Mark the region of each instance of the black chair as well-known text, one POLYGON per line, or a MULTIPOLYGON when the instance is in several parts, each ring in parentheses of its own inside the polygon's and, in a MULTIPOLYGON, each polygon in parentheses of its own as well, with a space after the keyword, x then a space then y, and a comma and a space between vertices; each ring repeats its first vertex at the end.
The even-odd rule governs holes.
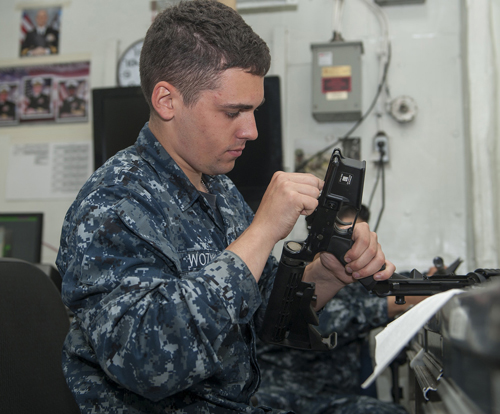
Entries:
POLYGON ((69 321, 66 309, 61 299, 59 290, 43 271, 31 263, 16 259, 2 258, 0 265, 0 412, 23 414, 71 414, 80 412, 64 378, 61 365, 62 344, 69 329, 69 321))
POLYGON ((48 264, 34 263, 36 267, 43 271, 50 279, 55 285, 58 289, 59 292, 61 292, 62 282, 62 278, 60 274, 56 268, 52 265, 48 264))

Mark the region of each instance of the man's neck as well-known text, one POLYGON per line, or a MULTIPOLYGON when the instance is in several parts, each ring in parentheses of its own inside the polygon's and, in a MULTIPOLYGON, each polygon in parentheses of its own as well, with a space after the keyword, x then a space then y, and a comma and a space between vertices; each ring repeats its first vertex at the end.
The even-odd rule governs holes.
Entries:
POLYGON ((186 175, 190 182, 200 191, 204 192, 205 189, 201 181, 201 173, 194 171, 180 158, 167 137, 173 132, 169 130, 167 122, 163 121, 156 116, 151 115, 149 119, 149 128, 155 137, 162 146, 186 175))

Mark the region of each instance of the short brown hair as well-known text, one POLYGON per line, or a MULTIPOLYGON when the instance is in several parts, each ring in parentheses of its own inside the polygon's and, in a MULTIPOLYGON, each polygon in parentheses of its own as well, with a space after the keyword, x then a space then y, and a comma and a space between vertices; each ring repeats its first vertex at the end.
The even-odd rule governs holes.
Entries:
POLYGON ((221 72, 231 68, 241 68, 254 75, 265 76, 269 69, 271 59, 268 46, 252 29, 235 10, 215 0, 194 0, 181 2, 159 13, 153 22, 146 35, 141 53, 140 64, 141 88, 152 111, 151 96, 155 85, 161 81, 167 81, 177 88, 187 106, 195 105, 201 91, 217 88, 221 72))

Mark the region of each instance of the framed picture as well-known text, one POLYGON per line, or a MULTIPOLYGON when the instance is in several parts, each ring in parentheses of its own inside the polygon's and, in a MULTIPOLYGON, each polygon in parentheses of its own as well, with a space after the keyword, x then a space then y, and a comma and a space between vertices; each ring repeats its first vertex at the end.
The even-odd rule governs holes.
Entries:
POLYGON ((70 78, 66 79, 58 79, 58 90, 57 115, 58 121, 67 122, 79 121, 87 119, 88 107, 88 91, 86 79, 78 78, 70 78))
POLYGON ((53 109, 51 92, 53 83, 52 77, 48 76, 35 76, 33 77, 25 77, 23 80, 24 93, 23 94, 23 104, 21 114, 21 118, 34 118, 38 119, 43 118, 53 118, 53 109))
POLYGON ((27 9, 23 10, 21 21, 21 34, 20 57, 33 56, 42 56, 59 54, 59 35, 61 7, 51 7, 49 8, 27 9))

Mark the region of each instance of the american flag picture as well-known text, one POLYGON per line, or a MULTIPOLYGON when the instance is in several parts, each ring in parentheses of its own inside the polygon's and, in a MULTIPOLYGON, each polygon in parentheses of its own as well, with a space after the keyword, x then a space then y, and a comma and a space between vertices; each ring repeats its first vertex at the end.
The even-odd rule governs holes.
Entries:
POLYGON ((22 12, 21 25, 20 39, 21 43, 25 40, 26 36, 27 33, 33 30, 35 26, 34 25, 27 11, 26 10, 22 12))

